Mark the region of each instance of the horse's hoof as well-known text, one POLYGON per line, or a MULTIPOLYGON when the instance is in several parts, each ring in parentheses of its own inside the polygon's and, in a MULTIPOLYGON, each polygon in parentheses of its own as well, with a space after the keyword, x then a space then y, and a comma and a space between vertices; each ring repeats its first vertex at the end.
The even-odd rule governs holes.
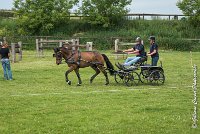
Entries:
POLYGON ((78 83, 77 86, 81 86, 82 85, 78 83))
POLYGON ((109 85, 109 83, 104 84, 107 85, 109 85))
POLYGON ((71 81, 67 81, 67 84, 70 85, 71 85, 71 81))

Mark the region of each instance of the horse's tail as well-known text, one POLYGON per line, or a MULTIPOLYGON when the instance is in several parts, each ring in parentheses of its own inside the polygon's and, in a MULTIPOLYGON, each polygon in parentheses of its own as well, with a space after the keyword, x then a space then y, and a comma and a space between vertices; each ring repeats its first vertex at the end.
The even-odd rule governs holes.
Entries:
POLYGON ((107 68, 109 71, 110 75, 114 75, 115 72, 114 67, 108 58, 105 54, 102 54, 103 57, 106 63, 107 67, 107 68))

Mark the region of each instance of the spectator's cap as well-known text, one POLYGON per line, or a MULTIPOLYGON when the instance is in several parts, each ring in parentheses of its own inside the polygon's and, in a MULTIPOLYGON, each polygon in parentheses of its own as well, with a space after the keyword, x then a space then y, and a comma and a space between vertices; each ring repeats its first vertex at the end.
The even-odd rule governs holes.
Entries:
POLYGON ((141 38, 139 37, 137 37, 135 41, 137 42, 141 42, 141 38))
POLYGON ((151 40, 155 41, 155 36, 150 36, 148 40, 151 40))

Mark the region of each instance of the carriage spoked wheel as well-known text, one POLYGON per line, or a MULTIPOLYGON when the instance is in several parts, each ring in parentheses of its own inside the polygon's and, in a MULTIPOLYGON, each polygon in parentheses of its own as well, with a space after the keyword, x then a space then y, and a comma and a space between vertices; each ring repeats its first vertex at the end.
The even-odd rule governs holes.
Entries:
POLYGON ((125 76, 124 72, 117 72, 116 74, 115 72, 114 78, 117 84, 118 83, 122 83, 124 78, 124 74, 125 76))
POLYGON ((144 69, 146 70, 142 70, 140 73, 140 81, 143 83, 147 83, 148 81, 149 73, 148 69, 144 69))
POLYGON ((160 85, 164 84, 165 80, 165 76, 163 71, 157 70, 155 70, 151 72, 148 79, 151 84, 154 85, 160 85))
POLYGON ((133 85, 137 86, 139 84, 140 80, 139 76, 137 72, 133 72, 129 73, 127 72, 124 77, 124 81, 127 87, 128 85, 130 87, 131 86, 135 86, 133 85))

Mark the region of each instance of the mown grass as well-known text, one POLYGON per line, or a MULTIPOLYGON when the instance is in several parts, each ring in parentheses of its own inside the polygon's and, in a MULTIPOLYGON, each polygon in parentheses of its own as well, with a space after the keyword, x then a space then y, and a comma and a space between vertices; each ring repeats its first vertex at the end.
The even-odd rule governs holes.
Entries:
MULTIPOLYGON (((4 134, 11 133, 92 133, 132 133, 136 134, 147 133, 164 133, 175 134, 179 133, 184 134, 196 134, 200 131, 199 126, 196 130, 192 128, 193 101, 193 92, 191 87, 193 76, 189 52, 184 52, 162 51, 160 54, 166 77, 166 83, 161 86, 153 86, 145 84, 140 84, 139 86, 127 87, 122 84, 116 84, 113 77, 109 77, 110 81, 110 85, 104 86, 105 80, 102 74, 95 79, 93 84, 89 84, 89 79, 94 74, 93 70, 89 68, 81 69, 80 72, 83 83, 81 87, 76 87, 77 79, 74 72, 69 75, 73 83, 70 87, 65 83, 64 74, 67 68, 66 64, 56 65, 51 51, 45 52, 45 58, 36 58, 34 51, 24 51, 23 61, 11 65, 12 67, 14 81, 5 81, 0 78, 0 133, 4 134)), ((200 53, 196 51, 193 55, 193 63, 200 65, 199 57, 200 53)), ((108 50, 106 53, 113 63, 117 62, 108 50)), ((0 77, 3 73, 1 69, 0 77)), ((123 58, 118 61, 122 62, 123 58)), ((198 93, 198 98, 200 97, 198 93)))

